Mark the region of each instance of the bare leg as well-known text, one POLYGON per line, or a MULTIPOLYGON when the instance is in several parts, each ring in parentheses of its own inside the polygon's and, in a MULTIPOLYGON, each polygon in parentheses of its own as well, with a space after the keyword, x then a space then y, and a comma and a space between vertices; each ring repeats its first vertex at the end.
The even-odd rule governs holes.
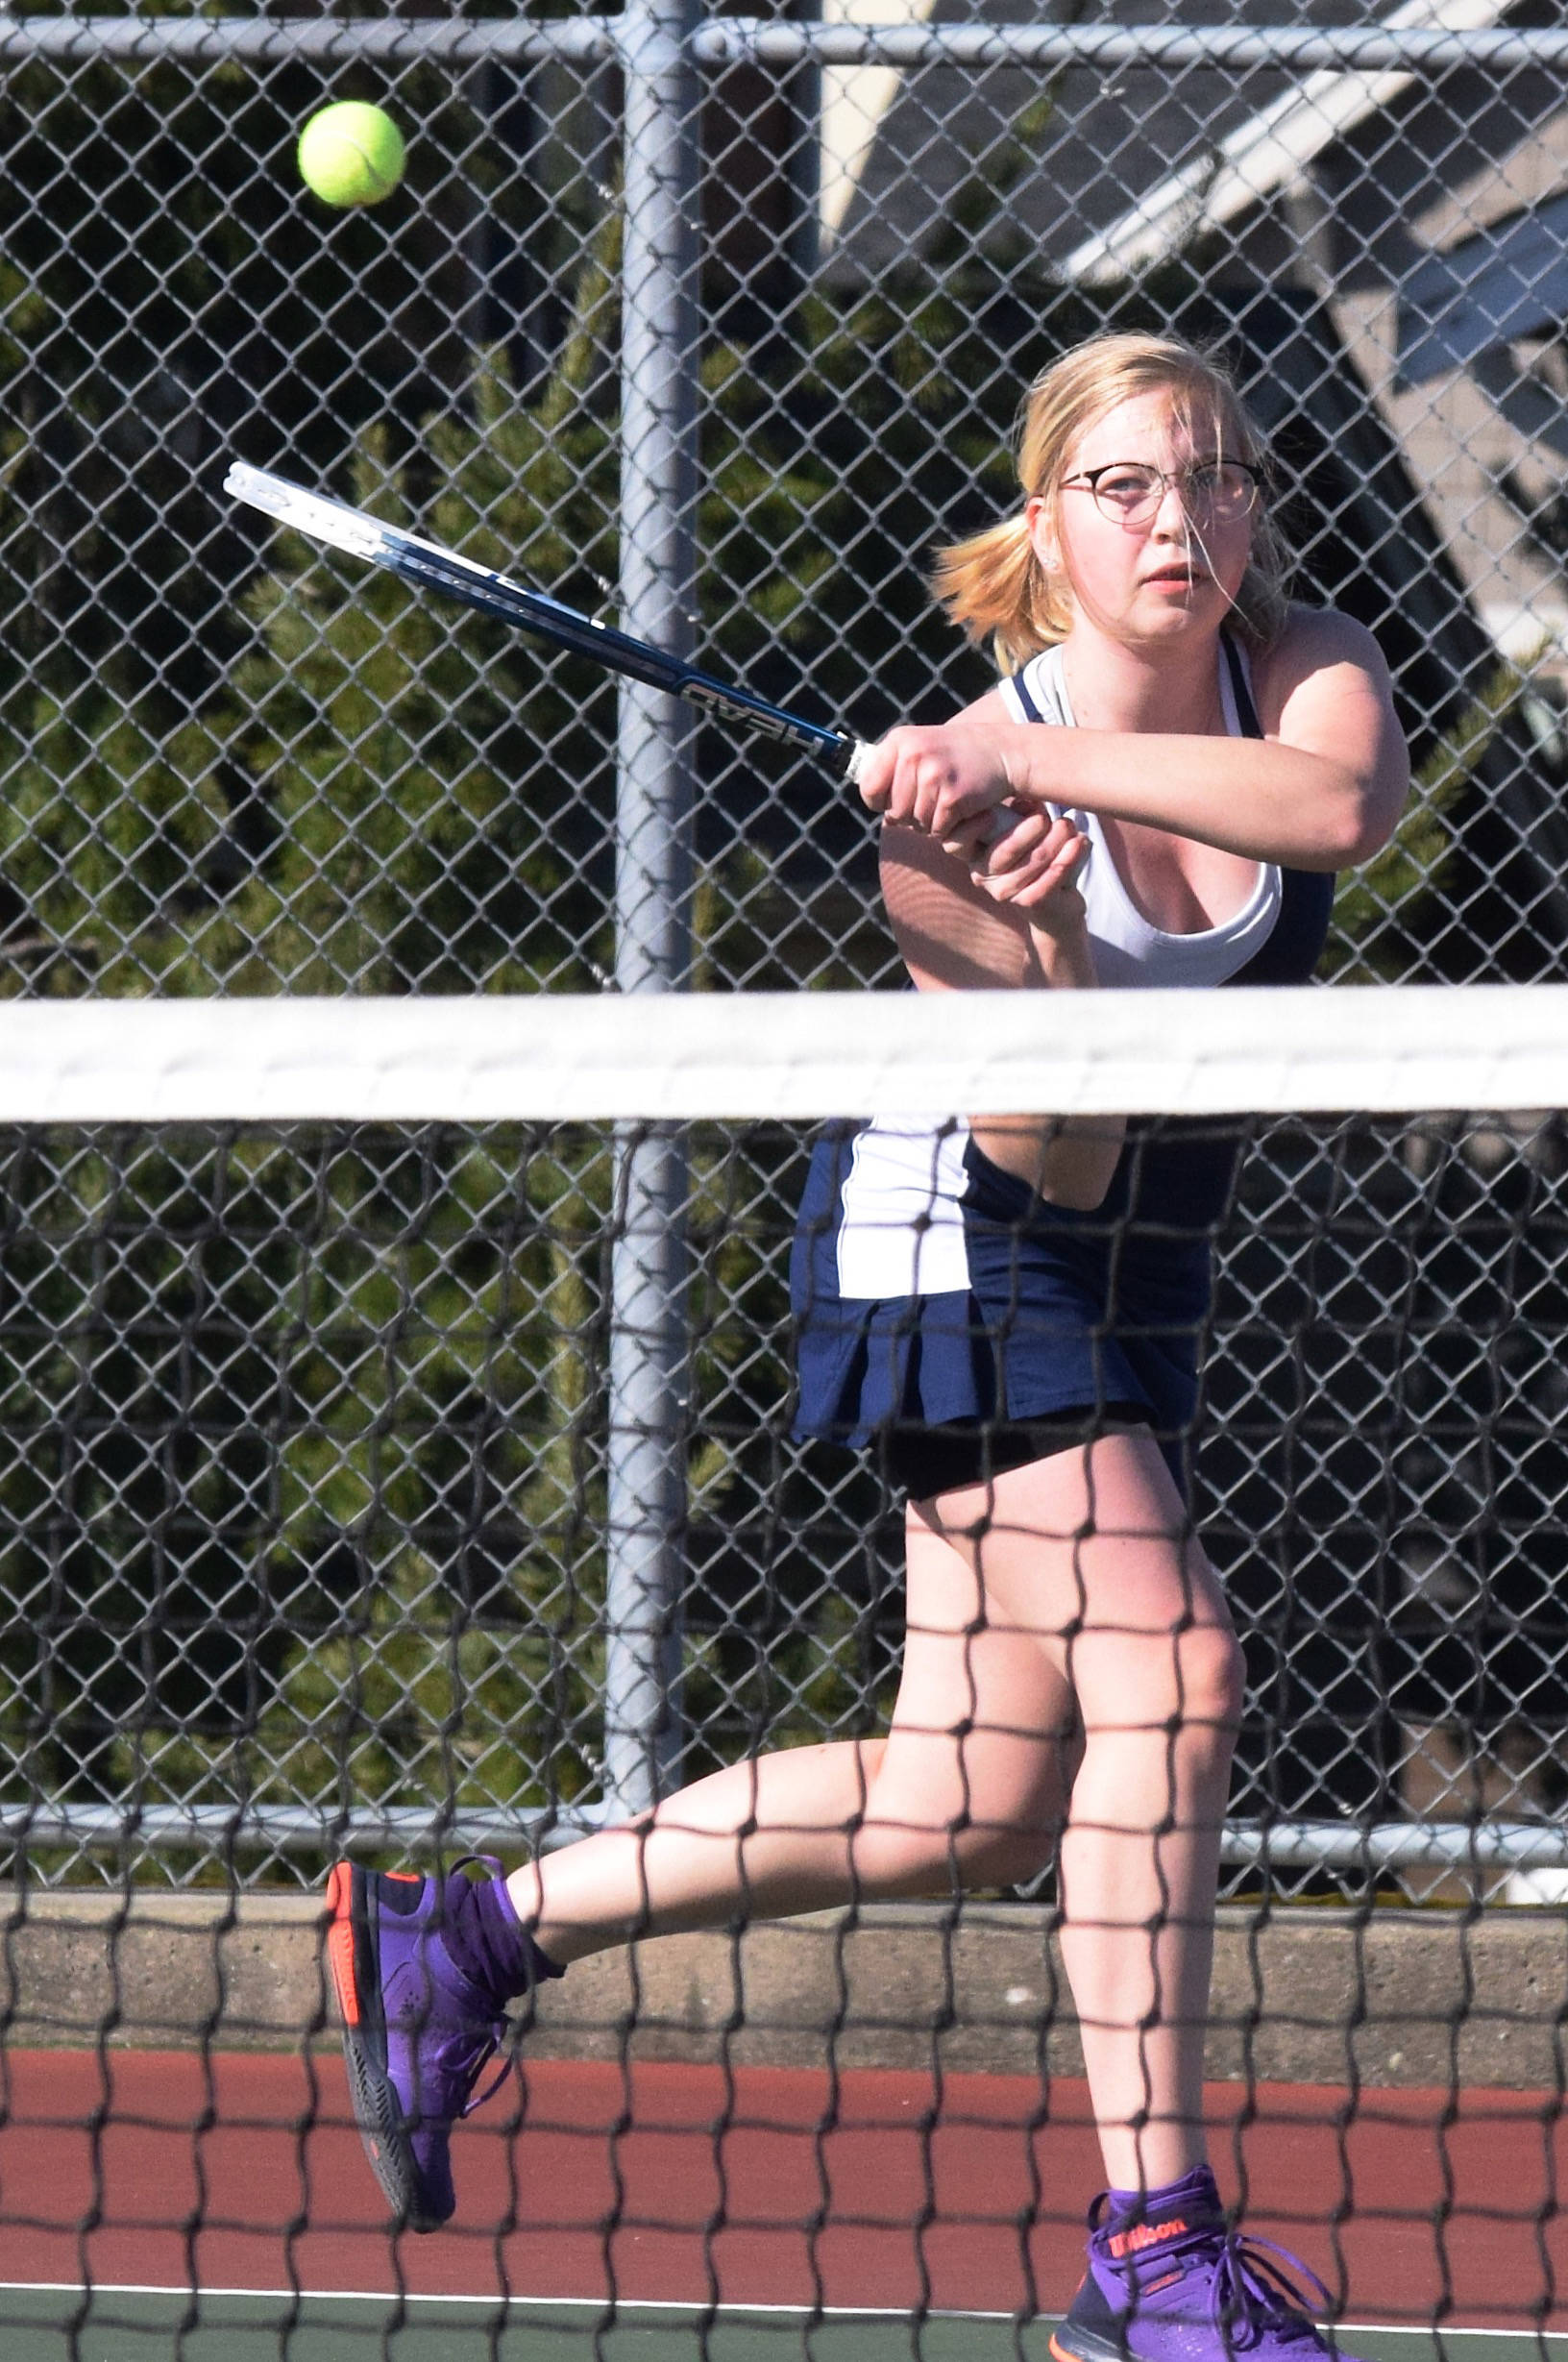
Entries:
POLYGON ((744 1915, 787 1915, 839 1903, 851 1891, 853 1833, 865 1818, 886 1742, 878 1739, 781 1751, 727 1767, 682 1789, 643 1820, 597 1834, 519 1869, 508 1882, 515 1907, 550 1956, 563 1965, 630 1937, 723 1924, 744 1915))
POLYGON ((1219 1837, 1239 1702, 1239 1657, 1220 1592, 1152 1439, 1141 1433, 1109 1437, 911 1510, 908 1526, 909 1617, 903 1677, 889 1738, 782 1752, 722 1771, 669 1799, 645 1823, 597 1835, 519 1870, 508 1883, 520 1916, 563 1965, 625 1938, 843 1903, 1017 1880, 1049 1858, 1071 1784, 1071 1818, 1062 1844, 1065 1956, 1072 1979, 1108 2176, 1118 2187, 1160 2186, 1202 2158, 1201 2082, 1219 1837))
POLYGON ((549 1956, 563 1965, 626 1938, 832 1906, 853 1899, 948 1891, 966 1882, 999 1882, 1026 1874, 1051 1857, 1066 1807, 1064 1750, 1076 1725, 1059 1651, 1045 1651, 1035 1633, 986 1622, 974 1564, 926 1524, 912 1519, 906 1640, 900 1689, 888 1738, 782 1751, 720 1771, 677 1793, 641 1824, 602 1833, 521 1868, 508 1882, 517 1910, 549 1956))
POLYGON ((1062 1454, 1006 1475, 986 1488, 944 1495, 939 1513, 947 1533, 968 1521, 981 1529, 967 1545, 981 1568, 990 1612, 1054 1632, 1084 1720, 1084 1749, 1061 1851, 1063 1950, 1079 2008, 1087 2064, 1109 2179, 1119 2188, 1158 2187, 1203 2160, 1202 2075, 1219 1842, 1240 1701, 1241 1662, 1219 1585, 1187 1526, 1186 1513, 1153 1439, 1142 1432, 1101 1439, 1088 1453, 1062 1454), (1064 1559, 1072 1598, 1062 1600, 1064 1559))

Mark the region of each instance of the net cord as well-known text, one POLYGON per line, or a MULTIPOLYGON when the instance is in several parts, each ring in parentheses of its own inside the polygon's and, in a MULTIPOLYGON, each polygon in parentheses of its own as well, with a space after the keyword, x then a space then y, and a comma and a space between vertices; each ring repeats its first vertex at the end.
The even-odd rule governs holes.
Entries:
POLYGON ((1075 996, 1068 1022, 1028 995, 808 994, 588 996, 37 1001, 13 1005, 0 1046, 0 1110, 11 1124, 285 1121, 383 1122, 804 1120, 901 1111, 1181 1116, 1539 1110, 1568 1106, 1568 985, 1099 993, 1075 996))

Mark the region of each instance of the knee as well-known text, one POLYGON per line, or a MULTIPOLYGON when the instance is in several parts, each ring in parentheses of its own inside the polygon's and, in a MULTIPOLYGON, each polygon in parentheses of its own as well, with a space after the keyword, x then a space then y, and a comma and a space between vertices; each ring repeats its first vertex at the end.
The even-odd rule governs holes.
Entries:
POLYGON ((862 1739, 858 1743, 861 1773, 868 1796, 881 1776, 888 1747, 886 1735, 862 1739))
POLYGON ((952 1819, 945 1823, 931 1818, 931 1798, 894 1797, 884 1787, 871 1803, 853 1843, 857 1875, 870 1891, 928 1893, 956 1887, 1005 1886, 1028 1882, 1054 1860, 1065 1817, 1065 1798, 1052 1804, 1039 1796, 1023 1801, 1010 1795, 991 1797, 978 1787, 956 1805, 952 1819))
POLYGON ((1178 1653, 1179 1687, 1177 1718, 1184 1731, 1210 1734, 1216 1747, 1229 1751, 1234 1745, 1241 1718, 1246 1674, 1245 1661, 1238 1641, 1229 1626, 1208 1624, 1192 1627, 1181 1636, 1178 1653))
POLYGON ((976 1822, 953 1833, 952 1856, 958 1882, 965 1886, 1007 1886, 1026 1883, 1051 1865, 1055 1859, 1061 1836, 1060 1825, 1042 1826, 1000 1821, 991 1824, 976 1822))

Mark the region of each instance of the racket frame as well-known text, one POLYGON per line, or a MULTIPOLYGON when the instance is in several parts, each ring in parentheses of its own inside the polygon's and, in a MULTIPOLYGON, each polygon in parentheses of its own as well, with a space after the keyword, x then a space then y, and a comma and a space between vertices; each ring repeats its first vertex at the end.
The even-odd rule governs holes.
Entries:
POLYGON ((357 508, 245 462, 233 461, 223 485, 230 495, 308 538, 391 571, 417 590, 434 592, 649 687, 677 697, 713 718, 801 749, 827 762, 845 778, 855 779, 868 748, 848 733, 796 714, 497 571, 357 508))

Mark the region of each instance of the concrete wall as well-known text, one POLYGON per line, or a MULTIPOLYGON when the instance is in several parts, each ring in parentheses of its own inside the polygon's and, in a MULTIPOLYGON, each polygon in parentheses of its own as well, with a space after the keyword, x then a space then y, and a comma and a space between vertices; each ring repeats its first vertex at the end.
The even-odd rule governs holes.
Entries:
MULTIPOLYGON (((736 2063, 813 2065, 923 2067, 936 2058, 951 2071, 1081 2074, 1076 2025, 1044 1909, 977 1903, 959 1916, 936 1905, 870 1906, 859 1911, 637 1944, 581 1963, 541 1997, 528 2047, 533 2055, 710 2060, 727 2052, 736 2063)), ((1354 1912, 1323 1907, 1259 1912, 1229 1907, 1220 1912, 1210 2050, 1212 2077, 1373 2084, 1557 2087, 1568 2009, 1568 1914, 1558 1910, 1354 1912)), ((32 1893, 24 1900, 0 1890, 0 2025, 8 2048, 110 2043, 145 2047, 287 2048, 335 2038, 321 1966, 319 1908, 311 1898, 259 1891, 242 1895, 32 1893)))

